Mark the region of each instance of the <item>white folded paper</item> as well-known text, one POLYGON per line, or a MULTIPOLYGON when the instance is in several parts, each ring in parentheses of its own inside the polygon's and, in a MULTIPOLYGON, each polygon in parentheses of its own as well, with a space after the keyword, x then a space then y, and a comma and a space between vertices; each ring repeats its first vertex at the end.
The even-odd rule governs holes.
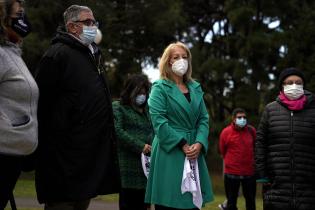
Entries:
POLYGON ((150 156, 145 155, 144 153, 141 153, 141 161, 144 174, 148 179, 149 172, 150 170, 150 156))
POLYGON ((192 194, 193 200, 194 205, 200 209, 201 209, 203 201, 200 185, 199 172, 198 163, 197 159, 193 160, 188 160, 186 156, 185 160, 182 181, 181 190, 182 194, 186 192, 190 192, 192 194))

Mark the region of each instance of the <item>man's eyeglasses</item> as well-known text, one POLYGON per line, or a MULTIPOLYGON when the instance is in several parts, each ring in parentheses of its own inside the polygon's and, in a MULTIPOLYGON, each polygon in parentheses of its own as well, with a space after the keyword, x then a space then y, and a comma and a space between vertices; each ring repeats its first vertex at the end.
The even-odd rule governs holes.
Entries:
POLYGON ((303 81, 301 80, 294 81, 290 80, 286 81, 285 82, 284 80, 283 85, 293 85, 294 84, 299 85, 303 85, 303 81))
POLYGON ((100 24, 96 21, 91 19, 85 19, 87 20, 83 20, 73 21, 77 23, 79 23, 77 22, 84 24, 82 25, 90 26, 94 26, 98 27, 99 25, 100 24))

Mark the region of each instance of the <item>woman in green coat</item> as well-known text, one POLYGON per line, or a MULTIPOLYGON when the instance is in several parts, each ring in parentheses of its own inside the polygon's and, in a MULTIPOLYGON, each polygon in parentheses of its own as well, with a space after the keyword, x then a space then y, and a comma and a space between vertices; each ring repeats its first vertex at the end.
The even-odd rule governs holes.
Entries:
POLYGON ((124 85, 120 100, 113 102, 113 107, 115 119, 115 126, 118 143, 118 153, 121 178, 121 185, 122 187, 119 193, 119 210, 147 210, 148 205, 144 203, 144 198, 147 179, 142 168, 141 159, 141 153, 148 154, 151 150, 151 144, 153 136, 153 131, 149 117, 146 108, 148 93, 151 85, 146 75, 141 74, 135 74, 128 77, 124 85))
POLYGON ((188 192, 182 193, 181 189, 185 159, 186 157, 190 160, 197 160, 199 171, 199 180, 203 204, 213 200, 213 196, 211 183, 205 159, 205 157, 208 147, 209 119, 203 98, 203 92, 199 83, 198 83, 191 78, 192 71, 191 60, 191 54, 188 48, 183 43, 177 42, 168 46, 165 50, 161 58, 159 65, 161 79, 157 81, 153 84, 148 102, 151 119, 155 133, 151 154, 151 166, 146 190, 145 201, 155 205, 155 210, 168 209, 198 209, 194 203, 192 194, 188 192))

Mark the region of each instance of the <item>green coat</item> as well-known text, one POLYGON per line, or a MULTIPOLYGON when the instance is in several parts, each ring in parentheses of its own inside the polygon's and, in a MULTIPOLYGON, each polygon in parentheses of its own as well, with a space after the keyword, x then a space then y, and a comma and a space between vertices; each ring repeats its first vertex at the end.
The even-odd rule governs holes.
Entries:
POLYGON ((174 208, 186 209, 189 208, 196 208, 193 203, 191 193, 181 193, 181 185, 185 156, 178 144, 183 138, 187 140, 190 145, 196 142, 200 142, 203 146, 203 150, 200 154, 198 161, 201 189, 204 203, 208 202, 213 200, 213 195, 211 183, 205 159, 206 152, 208 148, 208 138, 209 128, 208 123, 209 119, 203 98, 203 92, 199 83, 192 81, 187 84, 191 99, 191 103, 187 100, 183 93, 179 90, 174 82, 166 80, 158 80, 153 85, 148 102, 149 106, 149 110, 155 134, 152 146, 151 157, 151 166, 146 191, 145 202, 153 204, 157 204, 174 208))
POLYGON ((113 107, 115 123, 115 128, 118 141, 118 154, 122 188, 141 189, 145 189, 147 181, 142 168, 141 159, 141 154, 145 144, 149 144, 151 145, 153 133, 152 127, 147 112, 142 113, 138 112, 130 106, 120 104, 120 101, 113 102, 113 107))

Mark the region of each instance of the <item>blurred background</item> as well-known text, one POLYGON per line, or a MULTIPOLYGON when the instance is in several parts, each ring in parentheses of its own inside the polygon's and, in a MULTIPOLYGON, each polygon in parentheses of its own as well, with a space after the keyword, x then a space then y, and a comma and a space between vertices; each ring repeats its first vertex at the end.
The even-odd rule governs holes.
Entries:
MULTIPOLYGON (((209 138, 210 144, 208 155, 208 168, 213 177, 214 187, 217 196, 214 204, 206 209, 216 208, 219 202, 224 201, 222 178, 222 162, 217 150, 218 136, 223 127, 230 123, 231 111, 236 107, 243 107, 247 111, 250 124, 257 127, 259 119, 265 105, 275 99, 278 93, 277 80, 280 70, 289 67, 296 67, 301 69, 307 77, 307 89, 315 92, 315 1, 306 0, 155 0, 46 0, 27 0, 26 5, 27 13, 33 27, 33 31, 23 42, 23 57, 31 71, 35 72, 39 61, 44 52, 48 47, 57 27, 63 23, 62 15, 65 9, 72 4, 87 5, 94 11, 95 18, 99 21, 103 39, 99 46, 102 50, 106 76, 109 82, 113 98, 118 98, 122 82, 128 74, 142 72, 147 73, 152 82, 158 78, 157 64, 164 49, 169 43, 176 41, 182 41, 190 47, 193 57, 193 77, 202 84, 205 95, 205 99, 210 117, 211 130, 209 138)), ((18 197, 35 197, 33 177, 33 173, 23 175, 17 186, 16 193, 18 197)), ((259 203, 258 209, 262 209, 260 196, 259 203)), ((113 201, 118 201, 114 195, 113 201)))
POLYGON ((231 111, 236 107, 243 107, 247 111, 250 124, 257 127, 264 106, 273 100, 278 93, 276 85, 279 72, 286 67, 298 67, 305 73, 307 80, 307 89, 315 91, 315 1, 306 0, 160 0, 55 0, 28 0, 26 4, 26 10, 33 27, 33 32, 23 42, 24 58, 30 70, 34 73, 41 57, 49 45, 58 25, 63 24, 62 14, 66 8, 72 4, 88 5, 94 12, 95 18, 99 21, 103 39, 100 44, 103 54, 103 61, 113 98, 118 97, 124 79, 128 74, 142 71, 148 74, 152 82, 158 77, 157 64, 164 48, 171 42, 182 41, 190 47, 193 57, 193 77, 202 84, 205 95, 205 99, 211 120, 210 148, 208 154, 208 163, 210 172, 222 174, 222 162, 217 151, 218 136, 222 128, 230 122, 231 111))

